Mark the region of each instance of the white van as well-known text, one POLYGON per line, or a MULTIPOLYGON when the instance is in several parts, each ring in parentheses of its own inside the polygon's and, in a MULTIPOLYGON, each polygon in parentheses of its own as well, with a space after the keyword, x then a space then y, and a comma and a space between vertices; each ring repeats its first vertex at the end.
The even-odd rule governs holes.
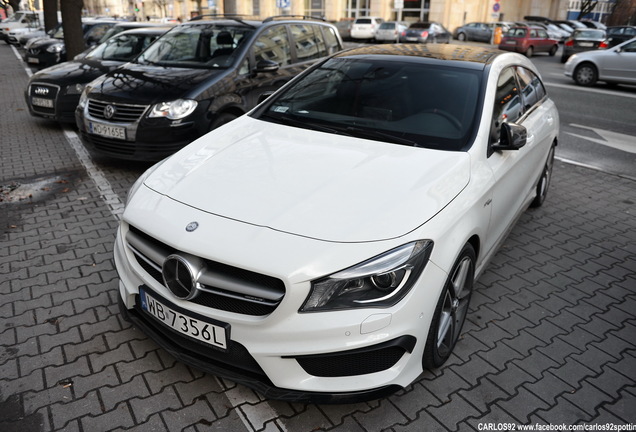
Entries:
POLYGON ((358 17, 354 22, 351 28, 351 39, 373 39, 380 25, 384 20, 378 17, 358 17))

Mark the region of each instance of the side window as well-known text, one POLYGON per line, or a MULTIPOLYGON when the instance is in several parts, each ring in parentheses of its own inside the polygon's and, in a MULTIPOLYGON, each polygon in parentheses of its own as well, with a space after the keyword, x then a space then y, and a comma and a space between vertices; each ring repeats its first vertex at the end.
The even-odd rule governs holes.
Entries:
POLYGON ((498 81, 494 104, 491 128, 491 144, 499 143, 500 133, 502 123, 507 122, 515 123, 521 116, 522 112, 521 97, 518 87, 513 68, 506 68, 501 74, 498 81))
POLYGON ((622 49, 623 52, 636 52, 636 41, 633 41, 623 46, 622 49))
POLYGON ((302 62, 318 58, 322 56, 319 51, 319 49, 312 26, 308 24, 292 24, 290 27, 292 38, 296 51, 297 62, 302 62))
POLYGON ((518 66, 517 71, 519 78, 519 82, 523 99, 524 112, 542 100, 546 93, 545 89, 538 76, 528 69, 518 66))
POLYGON ((285 25, 280 25, 271 28, 262 33, 255 42, 253 48, 255 61, 257 62, 261 60, 269 60, 277 62, 281 66, 289 65, 291 61, 290 44, 285 25))
POLYGON ((89 43, 95 43, 101 39, 109 29, 112 26, 106 25, 96 25, 89 30, 86 36, 86 41, 89 43))
POLYGON ((323 34, 327 49, 327 55, 333 54, 341 50, 337 37, 333 28, 325 26, 320 26, 323 34))
POLYGON ((532 38, 536 38, 537 36, 537 31, 535 30, 531 30, 530 33, 530 37, 532 38))

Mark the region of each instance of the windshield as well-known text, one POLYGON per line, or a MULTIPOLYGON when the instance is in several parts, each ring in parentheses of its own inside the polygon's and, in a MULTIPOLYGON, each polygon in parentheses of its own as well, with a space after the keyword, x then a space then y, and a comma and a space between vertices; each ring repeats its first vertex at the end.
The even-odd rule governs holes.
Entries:
POLYGON ((297 81, 285 91, 264 104, 252 115, 262 120, 326 132, 406 145, 447 150, 460 150, 465 147, 476 123, 481 82, 481 71, 454 67, 436 66, 414 62, 368 59, 332 58, 297 81))
POLYGON ((163 36, 137 59, 137 63, 163 66, 192 68, 226 68, 234 62, 239 46, 254 30, 244 26, 221 26, 217 24, 180 26, 170 31, 163 36))
POLYGON ((159 35, 151 35, 123 34, 114 37, 99 45, 86 56, 87 59, 97 59, 126 62, 132 59, 152 43, 159 35))

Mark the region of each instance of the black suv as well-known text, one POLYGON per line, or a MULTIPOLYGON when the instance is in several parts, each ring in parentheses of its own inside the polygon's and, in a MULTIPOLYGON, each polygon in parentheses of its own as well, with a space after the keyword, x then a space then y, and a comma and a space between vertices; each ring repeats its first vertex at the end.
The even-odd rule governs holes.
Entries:
POLYGON ((76 120, 83 142, 95 152, 115 158, 143 160, 159 160, 175 152, 197 138, 247 112, 257 104, 261 96, 277 89, 317 60, 342 50, 342 41, 335 27, 329 23, 313 19, 291 19, 287 17, 272 17, 262 21, 248 21, 233 17, 216 17, 186 22, 171 29, 134 60, 92 82, 85 88, 76 111, 76 120))

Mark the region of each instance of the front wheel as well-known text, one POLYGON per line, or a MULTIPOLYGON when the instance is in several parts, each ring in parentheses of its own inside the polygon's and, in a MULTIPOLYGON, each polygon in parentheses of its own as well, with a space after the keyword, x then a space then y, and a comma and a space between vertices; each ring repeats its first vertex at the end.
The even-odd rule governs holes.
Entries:
POLYGON ((530 206, 535 208, 541 206, 545 201, 552 176, 553 165, 554 161, 555 149, 554 144, 550 149, 547 160, 538 183, 536 189, 536 195, 530 206))
POLYGON ((458 339, 467 314, 473 286, 476 256, 474 249, 471 244, 466 244, 461 251, 455 263, 452 268, 438 301, 428 335, 422 360, 423 368, 435 368, 440 366, 449 358, 458 339))
POLYGON ((464 42, 462 41, 466 41, 466 35, 463 33, 459 33, 457 37, 458 40, 464 42))
POLYGON ((596 69, 592 64, 584 63, 576 68, 573 75, 574 80, 578 85, 585 86, 591 86, 595 84, 598 78, 596 69))

